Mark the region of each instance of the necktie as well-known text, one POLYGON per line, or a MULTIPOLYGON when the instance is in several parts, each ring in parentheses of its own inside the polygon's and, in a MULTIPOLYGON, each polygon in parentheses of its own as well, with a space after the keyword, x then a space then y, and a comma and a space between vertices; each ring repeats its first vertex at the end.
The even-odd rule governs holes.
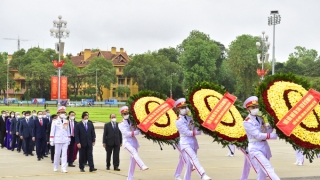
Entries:
POLYGON ((29 125, 28 122, 29 120, 27 118, 26 123, 27 121, 27 125, 29 125))
POLYGON ((73 137, 74 135, 74 128, 73 121, 71 121, 71 129, 72 133, 71 131, 73 137))
POLYGON ((130 121, 128 120, 127 120, 129 125, 130 125, 130 121))
POLYGON ((113 121, 112 124, 114 131, 115 129, 115 125, 113 121))
POLYGON ((85 123, 85 127, 86 131, 88 130, 87 125, 87 123, 85 123))
POLYGON ((42 120, 41 118, 40 120, 40 125, 42 126, 43 125, 42 120))

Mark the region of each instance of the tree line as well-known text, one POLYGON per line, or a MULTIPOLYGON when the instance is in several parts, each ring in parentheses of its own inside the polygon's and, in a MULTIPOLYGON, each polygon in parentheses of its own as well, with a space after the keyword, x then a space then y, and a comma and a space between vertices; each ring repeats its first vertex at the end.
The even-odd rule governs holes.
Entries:
MULTIPOLYGON (((229 92, 235 94, 238 98, 243 100, 254 93, 254 87, 258 84, 259 80, 256 70, 261 67, 257 59, 257 54, 262 52, 257 49, 256 44, 258 37, 248 34, 244 34, 237 37, 227 47, 207 34, 194 29, 177 47, 172 47, 162 48, 156 51, 148 51, 142 54, 130 54, 131 61, 124 67, 123 76, 132 78, 134 83, 138 84, 140 90, 151 90, 163 93, 169 97, 172 92, 174 98, 183 97, 188 88, 194 85, 198 82, 207 81, 219 84, 229 92)), ((56 70, 53 66, 52 61, 58 59, 58 54, 52 49, 43 49, 35 47, 27 50, 22 49, 14 53, 10 64, 10 68, 17 69, 26 79, 26 91, 24 95, 25 100, 34 97, 42 97, 50 100, 50 77, 57 74, 56 70)), ((75 99, 81 95, 86 95, 95 94, 96 72, 98 77, 97 80, 98 94, 101 100, 103 93, 102 88, 110 88, 110 84, 116 82, 116 71, 111 61, 107 61, 103 58, 97 57, 91 60, 89 65, 82 69, 74 66, 69 57, 73 55, 69 54, 64 57, 66 62, 62 69, 62 75, 68 76, 69 89, 68 91, 70 99, 75 99)), ((320 91, 320 72, 316 70, 320 63, 320 59, 316 50, 303 47, 297 46, 284 62, 276 62, 275 67, 275 73, 287 73, 291 72, 297 75, 302 76, 310 80, 313 88, 320 91)), ((6 82, 6 57, 7 53, 1 53, 0 60, 0 71, 0 82, 6 82)), ((116 92, 128 94, 130 89, 119 87, 116 92)), ((0 83, 0 93, 4 94, 6 91, 6 83, 0 83)), ((265 69, 271 70, 271 63, 265 63, 265 69)), ((11 87, 16 87, 11 76, 9 82, 11 87)), ((270 70, 267 75, 272 75, 270 70)))

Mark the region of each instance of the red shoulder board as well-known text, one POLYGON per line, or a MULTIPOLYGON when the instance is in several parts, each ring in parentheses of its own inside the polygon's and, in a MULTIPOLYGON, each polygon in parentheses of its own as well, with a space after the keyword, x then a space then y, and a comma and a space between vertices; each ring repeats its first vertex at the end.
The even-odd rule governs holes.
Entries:
POLYGON ((247 121, 251 118, 248 117, 244 120, 247 121))
POLYGON ((176 120, 179 120, 180 119, 179 115, 176 120))

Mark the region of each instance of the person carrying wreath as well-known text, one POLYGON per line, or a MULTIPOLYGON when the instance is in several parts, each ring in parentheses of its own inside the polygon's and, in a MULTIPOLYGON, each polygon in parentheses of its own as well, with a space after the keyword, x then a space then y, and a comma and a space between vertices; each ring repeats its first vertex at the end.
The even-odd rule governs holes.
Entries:
POLYGON ((262 118, 258 116, 259 108, 258 99, 256 96, 252 96, 244 101, 243 107, 245 107, 249 114, 243 123, 247 136, 249 142, 248 145, 248 152, 252 161, 253 161, 256 166, 257 174, 257 180, 264 180, 268 177, 273 180, 281 180, 275 172, 270 162, 271 155, 271 151, 267 141, 265 140, 273 139, 277 139, 277 134, 273 133, 273 128, 265 124, 262 118))

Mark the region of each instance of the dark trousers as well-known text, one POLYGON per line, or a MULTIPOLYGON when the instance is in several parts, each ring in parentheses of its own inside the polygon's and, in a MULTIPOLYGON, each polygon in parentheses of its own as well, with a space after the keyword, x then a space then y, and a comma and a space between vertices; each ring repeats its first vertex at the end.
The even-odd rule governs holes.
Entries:
POLYGON ((86 154, 87 159, 90 169, 94 168, 93 160, 92 149, 93 151, 93 146, 84 146, 86 147, 81 147, 79 150, 79 167, 80 169, 84 169, 85 157, 86 154))
POLYGON ((56 146, 51 146, 50 144, 50 149, 51 161, 53 162, 54 161, 55 147, 56 146))
POLYGON ((31 154, 32 153, 33 143, 31 136, 30 136, 26 138, 24 136, 23 140, 24 139, 25 146, 25 150, 26 152, 24 153, 29 154, 31 154))
POLYGON ((23 140, 19 138, 21 137, 19 136, 17 136, 17 150, 20 151, 22 146, 23 140))
POLYGON ((75 137, 73 137, 71 136, 70 146, 69 144, 68 149, 68 156, 67 154, 68 159, 68 161, 67 159, 68 164, 72 164, 73 162, 74 151, 75 137))
POLYGON ((110 167, 111 156, 113 152, 113 164, 114 168, 119 167, 119 161, 120 163, 119 158, 120 146, 118 145, 113 145, 111 146, 106 146, 107 157, 106 160, 107 167, 110 167))
POLYGON ((0 135, 0 141, 1 147, 5 147, 4 141, 6 133, 5 131, 2 132, 1 130, 0 135))
POLYGON ((44 137, 40 138, 36 138, 36 153, 38 158, 40 158, 45 155, 45 150, 47 142, 46 144, 46 138, 44 137))
POLYGON ((46 147, 45 154, 48 154, 50 149, 50 144, 47 144, 46 147))
POLYGON ((18 137, 15 133, 13 134, 12 135, 12 143, 11 141, 12 152, 15 148, 17 143, 17 140, 19 140, 19 135, 18 137))

